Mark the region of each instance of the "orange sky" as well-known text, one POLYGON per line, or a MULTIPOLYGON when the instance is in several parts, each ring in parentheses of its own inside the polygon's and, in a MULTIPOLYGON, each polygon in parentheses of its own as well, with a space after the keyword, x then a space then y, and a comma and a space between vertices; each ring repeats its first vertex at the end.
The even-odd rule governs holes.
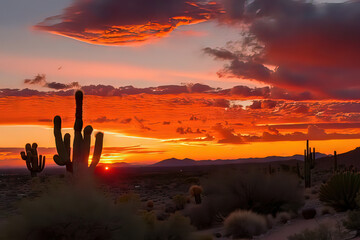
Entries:
POLYGON ((332 153, 335 149, 340 153, 357 147, 360 136, 360 46, 359 22, 360 6, 356 1, 270 1, 254 0, 250 1, 228 0, 203 1, 199 0, 138 0, 130 5, 128 0, 78 1, 17 0, 0 2, 0 166, 25 166, 18 155, 27 142, 38 142, 41 152, 47 156, 49 165, 55 150, 51 121, 56 114, 63 118, 65 131, 72 133, 75 106, 72 94, 75 88, 84 90, 84 122, 105 133, 103 163, 126 162, 140 164, 156 162, 167 158, 226 159, 302 154, 305 140, 309 138, 320 153, 332 153))
MULTIPOLYGON (((360 134, 357 124, 343 118, 350 114, 346 112, 349 105, 353 107, 359 105, 359 101, 325 101, 317 102, 311 101, 295 102, 282 100, 277 102, 275 107, 263 103, 261 108, 252 109, 254 102, 258 100, 204 93, 180 94, 154 95, 146 94, 102 97, 98 96, 85 96, 84 105, 84 123, 92 125, 96 130, 105 132, 103 163, 118 162, 126 162, 140 164, 151 163, 171 157, 200 159, 232 159, 250 157, 263 157, 271 155, 290 155, 302 153, 305 139, 315 140, 312 145, 321 153, 344 152, 357 147, 360 134), (328 112, 321 112, 324 116, 332 114, 333 109, 337 110, 338 106, 344 110, 343 117, 339 112, 337 118, 325 120, 319 116, 319 110, 326 108, 328 112)), ((52 132, 52 118, 56 115, 62 116, 64 130, 72 134, 75 107, 73 97, 54 96, 34 97, 0 97, 0 134, 5 137, 0 138, 0 166, 17 166, 23 164, 17 154, 27 142, 37 142, 44 150, 51 165, 54 143, 52 132)))

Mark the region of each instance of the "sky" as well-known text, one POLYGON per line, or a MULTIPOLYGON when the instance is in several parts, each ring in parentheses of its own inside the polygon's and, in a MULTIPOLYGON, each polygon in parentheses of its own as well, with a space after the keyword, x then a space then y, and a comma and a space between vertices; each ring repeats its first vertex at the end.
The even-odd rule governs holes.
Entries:
POLYGON ((120 0, 4 0, 0 5, 0 167, 16 167, 24 165, 19 153, 28 142, 38 142, 40 152, 47 156, 49 166, 53 164, 52 157, 55 153, 52 118, 59 114, 64 121, 63 132, 72 133, 75 108, 74 93, 78 88, 84 92, 84 122, 105 133, 102 163, 117 163, 148 164, 168 158, 217 159, 232 159, 275 155, 284 156, 303 153, 305 140, 309 139, 319 152, 330 154, 335 150, 339 153, 358 147, 360 136, 360 32, 360 1, 230 0, 136 0, 132 1, 120 0))

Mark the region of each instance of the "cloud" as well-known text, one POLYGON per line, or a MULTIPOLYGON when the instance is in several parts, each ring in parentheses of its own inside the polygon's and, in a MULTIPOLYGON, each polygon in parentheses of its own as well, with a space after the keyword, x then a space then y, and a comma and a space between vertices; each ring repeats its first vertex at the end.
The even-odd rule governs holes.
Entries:
POLYGON ((225 127, 221 124, 219 123, 212 127, 212 130, 216 131, 219 135, 219 138, 218 143, 241 144, 243 144, 245 143, 241 135, 234 132, 234 129, 227 127, 225 127))
POLYGON ((94 123, 104 123, 113 122, 117 122, 118 120, 117 118, 113 119, 110 119, 105 116, 103 116, 96 119, 92 120, 89 120, 94 123))
POLYGON ((47 83, 46 79, 46 75, 44 74, 40 74, 36 75, 33 79, 25 79, 24 82, 25 84, 36 85, 45 85, 47 83))
MULTIPOLYGON (((264 132, 262 136, 261 141, 300 141, 309 139, 310 140, 320 140, 341 139, 356 139, 360 138, 360 134, 356 133, 352 134, 352 133, 347 134, 339 133, 327 133, 324 129, 319 127, 315 125, 309 125, 307 131, 307 133, 297 132, 282 134, 273 130, 270 132, 264 132)), ((271 128, 274 129, 276 128, 271 128)))
POLYGON ((179 26, 192 24, 206 21, 212 18, 215 14, 220 12, 220 6, 214 2, 190 0, 156 0, 152 1, 144 0, 133 0, 130 2, 126 0, 91 0, 87 1, 75 0, 72 5, 63 10, 62 14, 46 18, 45 20, 35 26, 35 29, 41 30, 79 40, 85 42, 102 45, 125 45, 137 43, 142 43, 154 39, 166 36, 179 26))
MULTIPOLYGON (((229 42, 226 47, 214 48, 205 48, 204 51, 217 59, 229 61, 219 73, 219 77, 237 77, 243 79, 256 80, 270 85, 279 88, 297 92, 302 95, 315 96, 319 98, 346 99, 359 99, 360 91, 360 84, 359 80, 360 74, 360 57, 358 53, 360 49, 360 34, 358 30, 360 26, 360 1, 354 1, 335 3, 325 3, 319 4, 315 2, 288 0, 276 0, 272 1, 262 0, 247 1, 225 0, 228 13, 218 17, 221 22, 230 24, 239 23, 247 25, 247 33, 242 35, 238 41, 229 42)), ((244 27, 240 30, 244 33, 244 27)))
MULTIPOLYGON (((30 89, 0 89, 0 97, 11 96, 72 96, 74 93, 74 89, 81 89, 86 95, 103 96, 113 96, 136 95, 142 94, 159 95, 196 94, 206 94, 216 96, 235 96, 243 98, 279 99, 292 100, 300 101, 301 100, 320 99, 322 98, 316 98, 308 92, 297 93, 274 87, 260 87, 251 88, 247 86, 240 85, 227 89, 216 88, 206 85, 197 83, 184 85, 164 85, 155 87, 139 88, 128 86, 116 87, 109 85, 89 85, 80 87, 79 83, 75 82, 67 84, 53 82, 49 83, 45 79, 41 81, 32 81, 36 78, 30 80, 29 78, 26 84, 31 85, 38 85, 56 90, 57 91, 42 91, 30 89)), ((172 100, 174 104, 193 104, 192 100, 185 98, 174 98, 172 100)), ((219 104, 223 106, 227 104, 219 104)))
POLYGON ((66 90, 71 89, 80 88, 80 86, 78 82, 74 82, 67 84, 55 82, 48 82, 45 74, 38 74, 32 79, 26 79, 24 80, 24 84, 33 85, 40 85, 40 86, 52 89, 59 90, 66 90))
POLYGON ((210 142, 215 140, 215 137, 210 135, 211 134, 206 134, 206 136, 205 137, 191 138, 185 138, 177 139, 165 140, 164 142, 170 143, 174 143, 191 142, 195 142, 193 143, 200 142, 210 142))

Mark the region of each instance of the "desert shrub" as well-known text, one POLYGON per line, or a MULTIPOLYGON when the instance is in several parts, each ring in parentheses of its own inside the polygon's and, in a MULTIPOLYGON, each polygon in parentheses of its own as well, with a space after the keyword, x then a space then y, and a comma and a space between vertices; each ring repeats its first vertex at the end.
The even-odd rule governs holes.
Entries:
POLYGON ((342 240, 348 238, 347 233, 344 232, 343 229, 340 224, 336 224, 336 226, 321 224, 316 228, 311 230, 307 229, 299 233, 295 234, 292 235, 288 237, 288 240, 342 240))
POLYGON ((148 226, 148 230, 145 237, 142 239, 149 240, 165 240, 169 239, 174 240, 184 240, 195 239, 193 231, 195 229, 190 225, 190 220, 182 215, 178 212, 171 215, 167 220, 163 221, 159 221, 154 217, 146 216, 146 218, 151 220, 148 226))
POLYGON ((355 209, 357 207, 356 200, 355 200, 360 188, 360 174, 351 172, 344 172, 342 173, 338 173, 332 176, 328 182, 320 187, 319 197, 320 201, 324 202, 327 205, 333 207, 337 211, 343 211, 355 209))
POLYGON ((316 209, 312 208, 306 208, 308 209, 303 209, 301 212, 302 215, 304 219, 313 219, 316 215, 317 211, 316 213, 316 209))
POLYGON ((289 212, 297 212, 299 208, 303 205, 303 189, 299 183, 297 177, 293 175, 287 174, 266 175, 258 173, 241 174, 233 173, 224 173, 219 175, 215 175, 203 181, 204 190, 204 194, 209 202, 211 207, 213 208, 212 212, 219 213, 225 216, 237 209, 251 210, 264 215, 269 214, 276 215, 276 213, 284 211, 289 212))
POLYGON ((177 210, 181 210, 184 209, 185 204, 186 206, 187 201, 187 197, 185 195, 181 194, 178 194, 174 196, 173 199, 174 202, 177 210))
POLYGON ((238 210, 229 215, 224 222, 225 231, 227 236, 231 236, 234 238, 250 238, 261 234, 267 232, 267 225, 265 217, 250 211, 238 210))
POLYGON ((5 235, 3 239, 26 239, 30 240, 61 239, 89 239, 87 240, 96 239, 100 240, 111 239, 143 239, 145 233, 146 225, 134 212, 126 203, 120 204, 116 204, 99 192, 91 188, 81 187, 69 185, 55 188, 51 191, 42 195, 34 200, 23 202, 19 210, 20 214, 9 219, 0 233, 5 235))
POLYGON ((213 209, 213 208, 207 200, 208 199, 204 199, 203 203, 201 205, 187 204, 183 212, 185 216, 189 217, 192 225, 199 229, 201 229, 209 227, 214 222, 216 215, 213 209))
POLYGON ((291 217, 290 213, 286 212, 281 212, 277 214, 276 217, 277 222, 284 224, 288 222, 291 218, 291 217))

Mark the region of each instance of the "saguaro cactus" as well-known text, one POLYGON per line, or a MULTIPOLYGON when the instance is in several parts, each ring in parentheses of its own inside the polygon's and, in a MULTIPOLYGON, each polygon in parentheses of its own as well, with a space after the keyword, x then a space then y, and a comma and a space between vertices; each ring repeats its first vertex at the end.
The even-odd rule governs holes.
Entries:
POLYGON ((71 155, 70 140, 70 134, 65 134, 64 139, 62 138, 61 127, 61 116, 55 116, 54 121, 54 133, 57 152, 58 154, 53 157, 55 163, 61 166, 66 166, 66 170, 75 174, 82 174, 88 172, 88 171, 93 172, 100 160, 103 144, 103 133, 100 132, 96 134, 95 139, 96 137, 93 157, 90 166, 88 166, 88 162, 91 143, 91 136, 93 129, 90 125, 85 127, 82 134, 83 123, 82 116, 83 93, 81 91, 77 91, 75 95, 76 103, 76 112, 75 116, 76 118, 74 126, 74 135, 72 161, 70 155, 71 155))
POLYGON ((40 155, 38 156, 37 148, 37 144, 35 143, 34 142, 31 146, 29 143, 25 145, 25 151, 27 152, 22 151, 20 154, 22 159, 26 161, 26 165, 31 174, 32 177, 36 177, 38 175, 36 174, 40 172, 44 169, 45 163, 45 156, 40 155))
POLYGON ((335 152, 334 150, 334 171, 335 173, 338 169, 337 154, 336 150, 335 152))
POLYGON ((309 146, 309 140, 307 140, 306 144, 306 148, 304 151, 304 172, 305 188, 310 188, 311 186, 311 168, 312 170, 315 166, 315 149, 314 147, 312 152, 311 149, 309 146))

